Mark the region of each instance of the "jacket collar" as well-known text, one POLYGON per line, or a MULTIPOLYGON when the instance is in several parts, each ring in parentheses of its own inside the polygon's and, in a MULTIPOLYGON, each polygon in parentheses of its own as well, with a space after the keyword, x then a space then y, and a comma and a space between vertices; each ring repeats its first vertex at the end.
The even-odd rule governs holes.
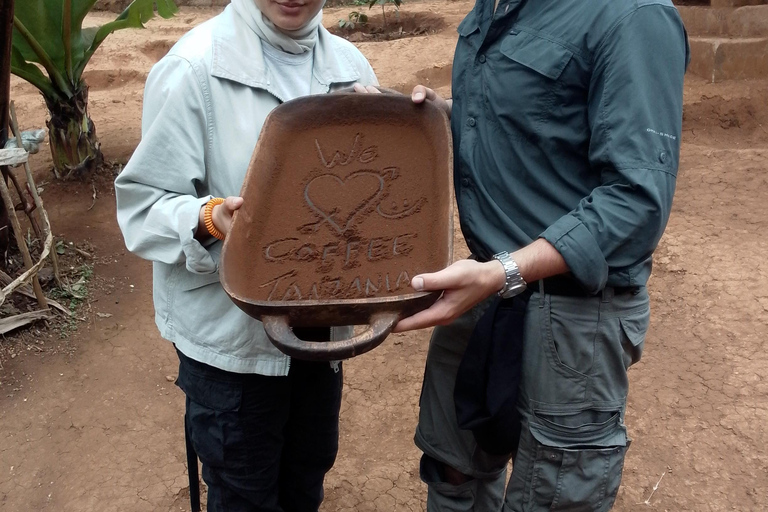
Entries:
MULTIPOLYGON (((264 89, 274 95, 271 86, 271 76, 273 72, 263 58, 262 41, 248 26, 240 16, 231 6, 227 6, 213 30, 211 76, 231 80, 251 87, 264 89)), ((336 48, 331 34, 321 25, 318 34, 318 40, 314 48, 312 93, 327 92, 332 84, 354 82, 360 78, 360 74, 345 51, 336 48)))

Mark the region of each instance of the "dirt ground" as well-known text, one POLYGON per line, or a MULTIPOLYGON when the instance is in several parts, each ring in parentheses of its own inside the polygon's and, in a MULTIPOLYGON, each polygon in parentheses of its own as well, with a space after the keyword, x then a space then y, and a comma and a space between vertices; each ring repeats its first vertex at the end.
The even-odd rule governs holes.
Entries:
MULTIPOLYGON (((768 222, 768 81, 710 84, 694 76, 687 77, 682 159, 673 214, 659 249, 650 286, 653 316, 643 361, 632 368, 627 424, 633 438, 616 511, 768 511, 768 243, 764 235, 768 222)), ((77 333, 64 341, 54 333, 34 330, 0 342, 12 348, 0 371, 0 509, 6 512, 48 511, 180 511, 189 509, 182 426, 183 396, 173 383, 178 367, 170 344, 160 339, 153 322, 150 264, 126 253, 116 224, 110 175, 71 185, 52 182, 49 157, 45 150, 32 158, 38 182, 47 181, 43 195, 57 234, 69 241, 90 243, 94 250, 92 298, 77 333), (32 350, 29 337, 44 341, 32 350)), ((418 478, 418 452, 411 442, 429 331, 391 336, 379 349, 345 363, 346 383, 341 419, 341 450, 335 467, 327 478, 324 511, 423 511, 425 490, 418 478)), ((120 32, 106 41, 85 74, 91 89, 91 110, 107 159, 125 163, 139 139, 143 83, 150 68, 185 31, 216 13, 186 8, 173 21, 153 20, 147 31, 120 32)), ((471 6, 469 1, 431 1, 404 4, 408 13, 427 12, 443 20, 445 27, 421 37, 356 43, 369 58, 383 85, 405 90, 422 81, 448 94, 456 25, 471 6)), ((14 78, 11 90, 23 129, 44 126, 44 101, 31 87, 14 78)), ((352 9, 326 9, 325 25, 333 26, 352 9)), ((464 255, 457 232, 458 255, 464 255)))

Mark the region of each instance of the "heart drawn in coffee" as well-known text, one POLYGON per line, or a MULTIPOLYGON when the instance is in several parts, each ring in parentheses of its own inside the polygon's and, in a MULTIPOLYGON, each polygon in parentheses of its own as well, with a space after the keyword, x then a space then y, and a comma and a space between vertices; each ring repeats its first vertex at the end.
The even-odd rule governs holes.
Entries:
POLYGON ((336 231, 340 234, 344 234, 359 216, 377 204, 384 190, 384 180, 382 176, 376 173, 368 171, 357 171, 342 179, 332 174, 325 174, 312 179, 307 185, 304 192, 305 201, 310 208, 321 217, 320 221, 313 226, 315 232, 326 222, 336 231))

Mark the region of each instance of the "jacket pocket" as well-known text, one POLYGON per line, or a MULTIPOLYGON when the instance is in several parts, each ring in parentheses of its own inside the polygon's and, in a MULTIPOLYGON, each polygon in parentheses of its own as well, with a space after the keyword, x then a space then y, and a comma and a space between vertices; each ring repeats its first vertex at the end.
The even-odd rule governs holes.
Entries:
POLYGON ((168 297, 166 305, 168 318, 166 328, 166 336, 175 341, 174 336, 179 335, 202 348, 218 353, 227 352, 238 352, 237 357, 242 357, 255 351, 246 348, 247 344, 260 343, 260 339, 265 341, 267 350, 272 346, 265 338, 261 324, 243 313, 231 300, 220 283, 218 273, 204 274, 193 274, 182 268, 168 286, 168 297))
POLYGON ((218 272, 205 274, 198 274, 187 272, 183 268, 178 284, 178 289, 185 292, 199 289, 200 288, 214 284, 218 285, 220 281, 220 275, 218 272))
POLYGON ((522 31, 513 31, 503 40, 500 50, 505 57, 551 80, 556 80, 560 77, 568 63, 573 56, 573 52, 563 46, 544 38, 522 31))

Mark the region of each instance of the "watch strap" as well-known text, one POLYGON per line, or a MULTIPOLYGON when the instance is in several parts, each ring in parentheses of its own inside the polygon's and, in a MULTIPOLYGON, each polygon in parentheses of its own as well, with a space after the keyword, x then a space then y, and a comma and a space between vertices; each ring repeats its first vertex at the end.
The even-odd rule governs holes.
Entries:
POLYGON ((503 251, 494 255, 493 258, 499 261, 504 267, 506 277, 504 286, 497 294, 503 298, 510 298, 521 293, 527 288, 527 284, 521 274, 517 264, 507 251, 503 251))

